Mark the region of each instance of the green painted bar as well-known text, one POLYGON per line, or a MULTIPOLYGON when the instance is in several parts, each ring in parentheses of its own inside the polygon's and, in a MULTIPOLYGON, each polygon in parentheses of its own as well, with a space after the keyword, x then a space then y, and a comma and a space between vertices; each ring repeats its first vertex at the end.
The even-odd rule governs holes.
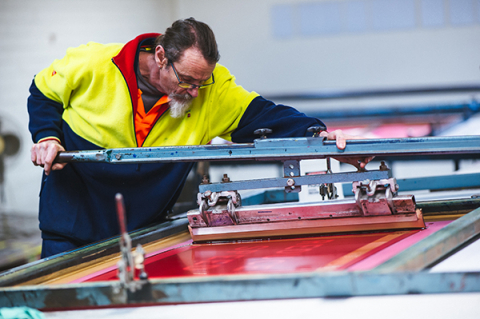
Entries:
POLYGON ((404 271, 420 271, 437 261, 443 256, 447 255, 471 239, 480 234, 480 208, 478 208, 451 223, 438 231, 398 254, 389 260, 372 270, 375 272, 386 273, 404 271))

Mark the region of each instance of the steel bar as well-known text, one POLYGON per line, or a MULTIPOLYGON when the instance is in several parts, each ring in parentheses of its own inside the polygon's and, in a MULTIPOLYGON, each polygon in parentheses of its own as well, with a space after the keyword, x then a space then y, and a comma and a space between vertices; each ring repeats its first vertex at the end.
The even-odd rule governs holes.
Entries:
POLYGON ((318 159, 330 157, 341 158, 341 157, 392 156, 463 154, 480 154, 480 136, 458 136, 454 137, 433 137, 413 138, 349 140, 345 149, 341 150, 336 147, 335 141, 327 140, 320 138, 298 138, 258 139, 250 144, 207 145, 197 146, 157 147, 110 149, 87 151, 79 151, 61 152, 57 158, 57 162, 79 162, 130 163, 175 162, 216 161, 247 160, 284 160, 318 159))
POLYGON ((62 310, 87 308, 163 304, 197 303, 251 300, 266 300, 300 298, 349 297, 362 296, 376 296, 418 294, 459 293, 480 292, 480 272, 458 273, 429 273, 425 272, 381 274, 369 272, 333 273, 310 272, 302 273, 274 275, 223 276, 160 279, 152 280, 140 290, 133 293, 119 288, 117 281, 48 286, 27 286, 19 288, 0 288, 0 304, 5 307, 13 307, 26 306, 42 310, 62 310))
POLYGON ((288 182, 293 181, 295 186, 302 185, 308 185, 328 183, 341 183, 365 180, 366 179, 374 180, 387 179, 391 177, 391 170, 373 170, 375 171, 361 172, 352 172, 312 175, 289 177, 279 178, 263 179, 240 181, 235 181, 220 183, 203 184, 199 185, 199 192, 202 193, 208 190, 212 192, 216 192, 236 190, 243 190, 263 188, 288 187, 288 182))

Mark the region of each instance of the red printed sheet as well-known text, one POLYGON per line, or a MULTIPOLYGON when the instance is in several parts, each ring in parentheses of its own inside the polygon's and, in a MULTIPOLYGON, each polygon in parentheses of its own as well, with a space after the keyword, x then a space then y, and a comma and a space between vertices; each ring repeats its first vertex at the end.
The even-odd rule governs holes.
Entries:
MULTIPOLYGON (((449 222, 429 222, 425 230, 398 231, 374 233, 340 235, 287 239, 276 239, 259 241, 205 244, 193 244, 190 240, 169 249, 149 254, 145 263, 145 269, 151 279, 156 278, 250 274, 275 274, 316 271, 355 270, 366 270, 371 269, 444 226, 449 222)), ((116 267, 112 267, 75 281, 77 282, 114 280, 118 279, 116 267)))

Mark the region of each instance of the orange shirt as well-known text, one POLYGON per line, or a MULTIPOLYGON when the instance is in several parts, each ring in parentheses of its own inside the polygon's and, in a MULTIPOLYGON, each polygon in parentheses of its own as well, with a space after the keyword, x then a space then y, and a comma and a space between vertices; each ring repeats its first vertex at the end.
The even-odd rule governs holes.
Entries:
POLYGON ((141 147, 152 128, 161 115, 167 110, 169 106, 168 103, 170 100, 167 95, 162 96, 149 111, 145 115, 145 109, 142 98, 142 91, 138 88, 138 103, 137 108, 135 111, 135 129, 137 142, 137 146, 141 147))

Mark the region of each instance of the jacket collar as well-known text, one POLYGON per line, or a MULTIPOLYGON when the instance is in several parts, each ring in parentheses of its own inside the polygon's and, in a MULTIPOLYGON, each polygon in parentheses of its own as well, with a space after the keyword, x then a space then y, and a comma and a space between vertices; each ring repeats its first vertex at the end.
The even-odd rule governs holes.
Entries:
POLYGON ((113 63, 117 66, 124 77, 128 87, 132 101, 133 106, 136 107, 137 102, 137 90, 138 90, 135 71, 136 64, 138 60, 138 51, 139 46, 147 42, 151 42, 157 37, 162 34, 156 33, 146 33, 138 36, 134 39, 125 44, 121 50, 116 56, 112 58, 113 63))

